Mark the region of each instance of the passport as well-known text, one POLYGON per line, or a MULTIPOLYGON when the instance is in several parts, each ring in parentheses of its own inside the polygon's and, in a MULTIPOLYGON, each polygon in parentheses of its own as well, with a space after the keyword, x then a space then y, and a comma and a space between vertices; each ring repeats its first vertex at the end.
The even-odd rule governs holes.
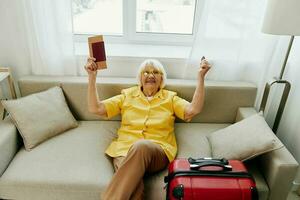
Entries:
POLYGON ((89 37, 88 39, 89 47, 89 51, 90 57, 94 57, 96 59, 95 63, 97 64, 98 69, 103 69, 107 68, 106 58, 105 47, 103 37, 102 35, 98 35, 98 36, 89 37))

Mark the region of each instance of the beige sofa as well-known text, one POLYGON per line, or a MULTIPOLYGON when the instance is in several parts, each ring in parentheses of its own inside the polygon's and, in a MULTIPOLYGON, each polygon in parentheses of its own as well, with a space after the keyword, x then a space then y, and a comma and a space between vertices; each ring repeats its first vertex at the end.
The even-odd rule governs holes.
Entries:
MULTIPOLYGON (((70 108, 79 123, 79 127, 68 131, 50 139, 36 147, 30 152, 25 151, 17 132, 16 128, 8 118, 0 123, 0 198, 4 199, 25 200, 87 200, 98 199, 113 175, 113 168, 110 159, 104 155, 104 151, 116 134, 120 122, 118 117, 108 122, 101 120, 96 116, 88 113, 86 100, 87 86, 87 77, 53 77, 31 76, 19 79, 19 86, 22 97, 55 86, 61 86, 64 92, 70 108)), ((253 107, 257 90, 256 86, 247 82, 214 82, 206 81, 206 98, 204 110, 190 123, 184 123, 179 121, 174 125, 178 144, 178 157, 206 157, 211 156, 211 150, 206 135, 225 127, 257 112, 253 107)), ((298 164, 287 149, 282 148, 258 157, 246 163, 256 180, 260 199, 285 200, 292 183, 298 167, 298 164)), ((135 79, 127 78, 99 78, 98 87, 102 99, 121 93, 121 89, 129 87, 135 84, 135 79)), ((165 198, 163 178, 167 170, 145 178, 145 191, 146 199, 158 200, 165 198)), ((179 80, 168 80, 166 88, 178 92, 179 96, 191 100, 195 87, 195 81, 179 80)))

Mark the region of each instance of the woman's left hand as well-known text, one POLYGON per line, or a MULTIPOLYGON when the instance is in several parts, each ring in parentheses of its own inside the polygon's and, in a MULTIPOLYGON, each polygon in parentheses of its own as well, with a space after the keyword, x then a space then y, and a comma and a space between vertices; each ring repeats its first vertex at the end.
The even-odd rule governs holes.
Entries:
POLYGON ((207 73, 210 69, 211 68, 211 64, 206 60, 208 59, 203 58, 205 59, 201 60, 199 72, 198 71, 199 78, 204 78, 207 73))

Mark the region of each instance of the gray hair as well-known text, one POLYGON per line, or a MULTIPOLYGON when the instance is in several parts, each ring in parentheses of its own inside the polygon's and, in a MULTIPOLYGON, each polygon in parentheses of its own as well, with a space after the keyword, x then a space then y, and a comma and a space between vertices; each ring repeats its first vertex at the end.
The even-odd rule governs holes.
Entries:
POLYGON ((139 67, 137 75, 137 81, 140 86, 141 84, 141 77, 142 73, 144 70, 146 66, 150 65, 154 67, 154 68, 162 73, 162 81, 160 87, 160 88, 164 88, 165 87, 165 83, 167 78, 167 75, 165 70, 163 66, 158 60, 154 59, 146 59, 146 60, 142 62, 142 63, 139 67))

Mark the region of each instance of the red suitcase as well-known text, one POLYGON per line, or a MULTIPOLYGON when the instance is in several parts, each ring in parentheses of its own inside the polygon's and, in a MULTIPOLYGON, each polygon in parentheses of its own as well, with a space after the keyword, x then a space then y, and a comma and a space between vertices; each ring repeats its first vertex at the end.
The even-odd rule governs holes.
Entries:
POLYGON ((170 200, 258 200, 258 195, 255 182, 252 176, 248 173, 246 168, 242 162, 237 160, 213 159, 207 158, 194 159, 190 158, 188 159, 177 159, 170 163, 168 170, 169 170, 169 174, 165 178, 167 193, 167 199, 170 200))

